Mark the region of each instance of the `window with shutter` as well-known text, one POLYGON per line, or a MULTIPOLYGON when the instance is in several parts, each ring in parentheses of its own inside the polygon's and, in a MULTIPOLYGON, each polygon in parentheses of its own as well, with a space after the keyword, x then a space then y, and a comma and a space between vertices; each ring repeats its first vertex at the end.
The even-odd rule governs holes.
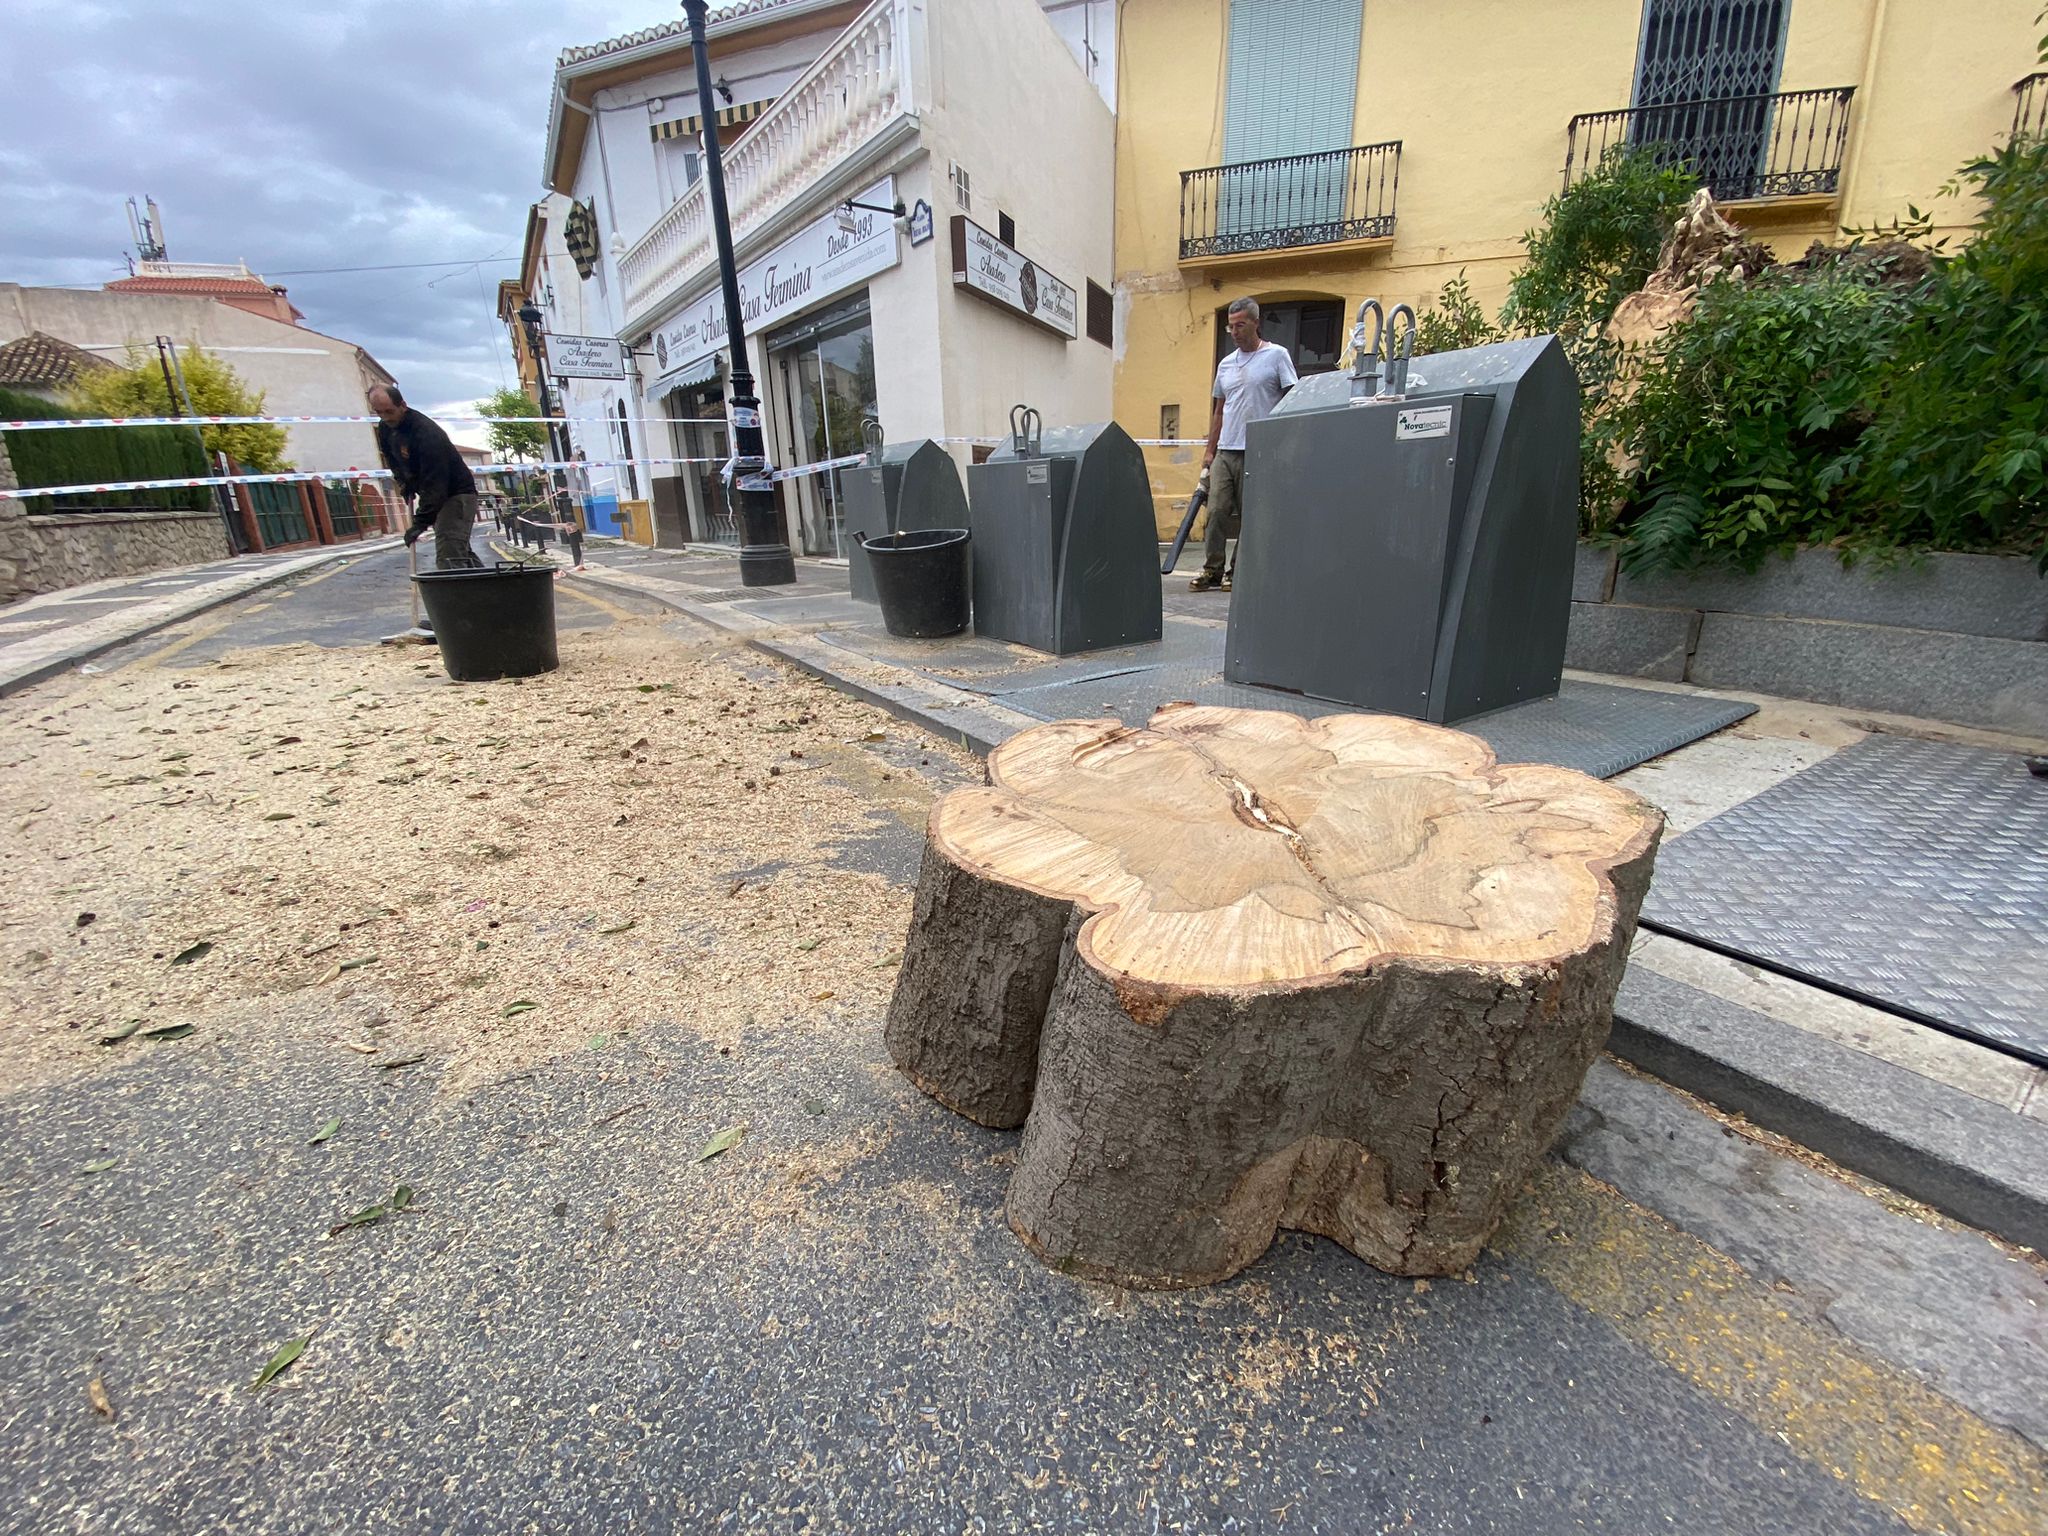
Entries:
MULTIPOLYGON (((1225 115, 1224 162, 1233 165, 1343 148, 1351 144, 1355 114, 1363 0, 1230 0, 1225 115)), ((1288 176, 1273 168, 1250 167, 1242 172, 1226 173, 1219 188, 1219 234, 1274 223, 1318 224, 1340 217, 1345 171, 1340 162, 1314 177, 1288 176)))
POLYGON ((1113 299, 1111 293, 1091 279, 1086 281, 1086 334, 1088 338, 1106 346, 1113 346, 1113 299))
POLYGON ((1738 192, 1752 184, 1765 155, 1773 103, 1767 98, 1777 89, 1789 0, 1646 0, 1632 105, 1641 110, 1632 121, 1631 141, 1683 159, 1719 196, 1738 192))

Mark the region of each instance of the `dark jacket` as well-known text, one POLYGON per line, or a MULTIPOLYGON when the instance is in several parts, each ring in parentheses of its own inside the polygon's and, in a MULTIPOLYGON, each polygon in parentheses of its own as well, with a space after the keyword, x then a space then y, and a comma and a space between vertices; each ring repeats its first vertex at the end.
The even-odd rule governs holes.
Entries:
POLYGON ((409 408, 394 427, 379 423, 374 432, 381 457, 393 474, 401 497, 419 497, 414 521, 424 525, 433 523, 442 505, 452 496, 477 494, 473 474, 441 427, 419 412, 409 408))

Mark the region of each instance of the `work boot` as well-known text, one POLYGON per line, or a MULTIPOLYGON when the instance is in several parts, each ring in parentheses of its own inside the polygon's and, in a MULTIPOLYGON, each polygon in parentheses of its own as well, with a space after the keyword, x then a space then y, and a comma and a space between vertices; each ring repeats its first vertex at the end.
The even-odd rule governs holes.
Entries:
POLYGON ((1199 592, 1228 589, 1228 579, 1210 571, 1205 570, 1189 582, 1191 591, 1199 592))

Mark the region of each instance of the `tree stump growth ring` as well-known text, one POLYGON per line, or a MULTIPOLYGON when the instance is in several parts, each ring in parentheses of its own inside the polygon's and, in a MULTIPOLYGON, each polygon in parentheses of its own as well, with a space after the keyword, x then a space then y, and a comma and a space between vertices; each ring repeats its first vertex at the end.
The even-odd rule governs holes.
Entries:
POLYGON ((1450 1274, 1470 1265, 1554 1134, 1602 1045, 1663 819, 1640 797, 1567 768, 1499 764, 1477 737, 1405 719, 1354 714, 1320 717, 1172 703, 1140 730, 1100 721, 1056 722, 1018 734, 990 754, 988 785, 954 790, 932 810, 908 942, 885 1033, 893 1061, 932 1098, 987 1126, 1025 1128, 1007 1200, 1010 1225, 1042 1260, 1064 1271, 1136 1286, 1191 1286, 1222 1280, 1257 1259, 1281 1227, 1327 1235, 1379 1268, 1402 1275, 1450 1274))

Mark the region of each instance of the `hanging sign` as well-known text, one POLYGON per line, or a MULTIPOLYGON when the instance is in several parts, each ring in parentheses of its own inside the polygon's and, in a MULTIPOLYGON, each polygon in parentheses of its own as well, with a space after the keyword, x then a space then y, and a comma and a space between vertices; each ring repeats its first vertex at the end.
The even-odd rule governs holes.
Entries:
POLYGON ((549 373, 555 377, 586 379, 623 379, 625 374, 622 350, 615 337, 550 334, 544 338, 549 373))
MULTIPOLYGON (((897 232, 891 214, 855 209, 852 229, 841 227, 842 208, 820 218, 741 270, 738 276, 742 323, 749 334, 759 334, 776 319, 811 307, 896 265, 901 258, 897 232)), ((653 340, 657 368, 663 376, 724 347, 728 330, 721 288, 716 287, 655 331, 653 340)), ((894 177, 886 177, 855 196, 855 201, 889 207, 895 202, 894 177)))
POLYGON ((1077 292, 964 215, 955 215, 951 222, 954 285, 1029 319, 1072 341, 1078 334, 1077 292))
POLYGON ((920 198, 910 211, 908 236, 910 244, 915 247, 928 243, 934 237, 934 216, 929 202, 920 198))

